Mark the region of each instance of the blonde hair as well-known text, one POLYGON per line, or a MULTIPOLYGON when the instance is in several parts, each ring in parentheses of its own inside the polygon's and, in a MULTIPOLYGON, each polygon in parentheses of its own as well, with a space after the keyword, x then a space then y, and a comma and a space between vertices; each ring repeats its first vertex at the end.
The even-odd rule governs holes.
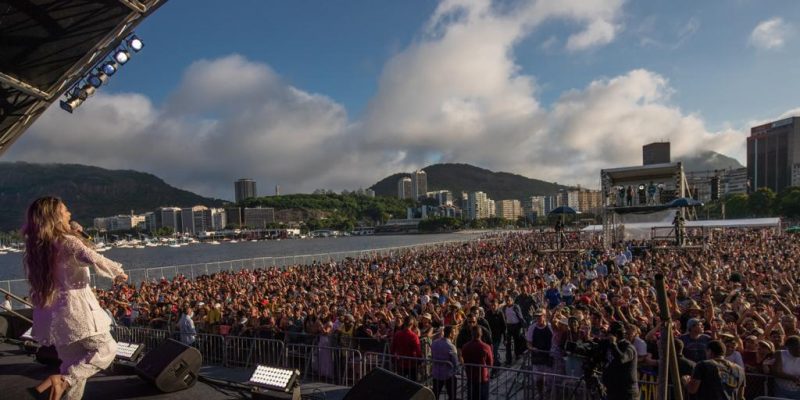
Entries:
POLYGON ((30 295, 33 305, 37 307, 46 307, 52 304, 56 294, 54 270, 54 266, 58 248, 58 241, 70 232, 70 228, 61 222, 60 206, 64 204, 59 198, 50 196, 37 199, 28 208, 25 224, 21 230, 25 239, 26 249, 23 259, 26 275, 30 285, 30 295))

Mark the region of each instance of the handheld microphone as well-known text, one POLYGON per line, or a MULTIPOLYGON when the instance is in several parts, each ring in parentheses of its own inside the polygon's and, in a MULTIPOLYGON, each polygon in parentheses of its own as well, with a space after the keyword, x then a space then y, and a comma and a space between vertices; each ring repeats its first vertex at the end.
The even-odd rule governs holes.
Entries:
POLYGON ((88 240, 91 240, 91 236, 84 232, 82 226, 78 223, 75 221, 70 221, 70 227, 72 228, 73 232, 88 240))

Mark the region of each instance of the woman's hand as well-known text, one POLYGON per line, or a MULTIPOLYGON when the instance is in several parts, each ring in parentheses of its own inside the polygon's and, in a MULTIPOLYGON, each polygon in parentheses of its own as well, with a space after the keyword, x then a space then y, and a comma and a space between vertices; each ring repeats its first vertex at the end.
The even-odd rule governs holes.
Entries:
POLYGON ((119 282, 123 282, 128 280, 128 275, 124 273, 122 273, 115 277, 115 281, 119 282))

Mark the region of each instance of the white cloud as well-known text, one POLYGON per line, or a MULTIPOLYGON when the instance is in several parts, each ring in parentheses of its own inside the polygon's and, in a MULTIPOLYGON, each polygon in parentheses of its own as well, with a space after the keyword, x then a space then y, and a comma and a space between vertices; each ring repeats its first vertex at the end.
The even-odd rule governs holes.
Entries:
POLYGON ((779 49, 783 47, 788 36, 791 31, 791 26, 778 16, 774 18, 760 22, 751 33, 749 39, 749 43, 754 47, 767 50, 772 50, 779 49))
POLYGON ((604 20, 595 20, 583 31, 568 38, 566 48, 571 51, 577 51, 584 50, 591 47, 608 44, 614 39, 616 28, 612 23, 604 20))
POLYGON ((697 149, 714 150, 742 158, 745 131, 708 132, 699 116, 684 113, 668 101, 673 91, 665 77, 647 70, 634 70, 615 77, 599 78, 582 88, 566 92, 550 108, 539 105, 536 78, 522 73, 514 58, 513 47, 546 20, 561 19, 580 25, 574 49, 601 44, 614 36, 608 32, 599 40, 591 39, 594 26, 615 25, 622 1, 553 0, 505 3, 505 8, 484 0, 444 0, 438 7, 418 39, 387 62, 380 77, 378 89, 360 120, 350 120, 344 108, 332 99, 291 86, 267 65, 236 55, 193 63, 162 108, 154 106, 146 97, 135 94, 98 94, 71 115, 52 107, 8 152, 11 159, 45 162, 79 162, 113 168, 127 168, 153 172, 174 185, 209 195, 231 198, 233 179, 254 177, 264 189, 278 183, 288 193, 320 188, 351 189, 368 186, 391 173, 422 167, 432 162, 460 162, 565 183, 598 187, 599 168, 640 164, 642 145, 654 140, 669 139, 675 156, 693 153, 697 149))

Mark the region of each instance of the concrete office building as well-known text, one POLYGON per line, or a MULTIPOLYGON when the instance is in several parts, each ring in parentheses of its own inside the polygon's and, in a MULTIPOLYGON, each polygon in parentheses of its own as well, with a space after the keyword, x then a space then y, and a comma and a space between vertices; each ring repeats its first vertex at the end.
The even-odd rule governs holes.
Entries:
POLYGON ((747 174, 752 190, 763 188, 768 188, 777 193, 789 186, 800 186, 800 117, 791 117, 751 128, 751 134, 747 139, 747 174))
POLYGON ((275 222, 275 212, 274 208, 265 208, 259 207, 257 208, 244 208, 243 217, 244 215, 244 225, 249 228, 258 229, 264 229, 270 224, 275 222))

